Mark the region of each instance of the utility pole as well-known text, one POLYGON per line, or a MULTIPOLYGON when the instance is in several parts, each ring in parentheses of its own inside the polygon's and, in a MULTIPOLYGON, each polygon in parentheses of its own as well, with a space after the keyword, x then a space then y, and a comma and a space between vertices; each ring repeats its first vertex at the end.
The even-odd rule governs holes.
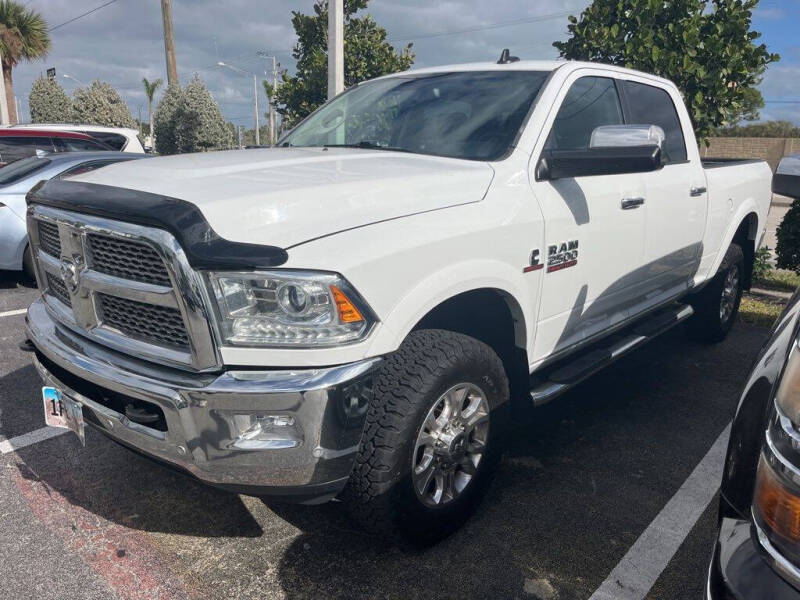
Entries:
MULTIPOLYGON (((278 82, 277 78, 280 65, 276 60, 276 56, 271 56, 262 51, 258 51, 257 55, 265 59, 271 59, 272 63, 272 85, 273 91, 272 98, 268 98, 269 136, 269 145, 274 145, 277 140, 276 121, 275 98, 278 82)), ((264 76, 269 80, 269 73, 265 63, 265 69, 264 76)))
POLYGON ((344 0, 329 0, 328 5, 328 100, 342 92, 344 88, 343 21, 343 6, 344 0))
MULTIPOLYGON (((9 112, 8 108, 4 75, 0 75, 0 122, 4 125, 9 125, 10 123, 9 112)), ((2 62, 2 55, 0 52, 0 65, 2 62)))
POLYGON ((175 55, 174 38, 172 20, 172 0, 161 0, 163 22, 166 62, 168 85, 177 84, 178 80, 176 61, 175 55))
MULTIPOLYGON (((256 145, 260 145, 259 123, 258 104, 258 79, 256 75, 252 74, 254 85, 254 114, 255 136, 255 141, 256 145)), ((216 66, 227 68, 246 76, 250 76, 251 74, 244 70, 224 62, 219 61, 216 66)))
POLYGON ((259 117, 258 98, 258 84, 257 77, 254 73, 253 77, 254 91, 254 110, 255 132, 255 144, 256 146, 260 145, 259 117))

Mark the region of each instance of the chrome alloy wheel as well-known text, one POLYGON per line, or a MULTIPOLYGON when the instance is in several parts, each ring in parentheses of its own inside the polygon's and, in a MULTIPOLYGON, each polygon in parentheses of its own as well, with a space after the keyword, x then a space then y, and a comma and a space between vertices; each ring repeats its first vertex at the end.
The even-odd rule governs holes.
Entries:
POLYGON ((728 270, 723 286, 720 304, 720 321, 725 324, 730 318, 735 308, 736 302, 738 295, 740 279, 739 272, 739 265, 735 264, 728 270))
POLYGON ((475 476, 488 442, 489 424, 489 405, 484 392, 472 383, 458 383, 440 396, 430 409, 417 436, 412 461, 412 482, 417 496, 427 506, 438 507, 454 500, 465 490, 475 476))

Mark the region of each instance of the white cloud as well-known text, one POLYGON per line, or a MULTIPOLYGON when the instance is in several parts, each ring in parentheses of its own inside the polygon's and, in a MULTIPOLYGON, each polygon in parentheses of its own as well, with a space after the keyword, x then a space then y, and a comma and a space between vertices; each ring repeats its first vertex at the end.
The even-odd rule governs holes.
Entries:
MULTIPOLYGON (((398 37, 411 36, 418 66, 496 59, 503 47, 524 58, 556 58, 552 42, 566 37, 567 20, 565 16, 540 22, 526 22, 535 17, 570 11, 577 15, 590 0, 436 0, 371 0, 367 10, 387 31, 396 48, 406 43, 398 37), (476 28, 500 23, 506 25, 462 34, 424 37, 438 32, 476 28)), ((228 118, 237 118, 237 123, 250 125, 246 118, 252 111, 252 80, 215 66, 220 59, 249 71, 262 74, 267 64, 255 54, 260 50, 276 54, 283 66, 293 68, 291 53, 295 40, 290 11, 312 12, 313 0, 223 0, 174 0, 173 9, 179 75, 184 82, 197 73, 207 84, 228 118)), ((164 56, 160 8, 157 0, 122 0, 52 32, 53 46, 51 54, 45 61, 20 65, 14 72, 16 92, 26 111, 28 91, 33 80, 51 66, 56 67, 60 83, 70 92, 78 85, 61 77, 64 72, 88 84, 93 78, 108 81, 120 91, 134 114, 145 101, 140 78, 165 78, 164 56)), ((762 87, 767 98, 772 96, 800 98, 800 67, 794 67, 785 56, 781 64, 770 69, 762 87)), ((53 26, 99 5, 97 0, 29 0, 27 5, 40 11, 53 26)), ((789 114, 789 109, 769 105, 766 114, 789 114)), ((758 15, 767 19, 769 11, 760 7, 758 15)))

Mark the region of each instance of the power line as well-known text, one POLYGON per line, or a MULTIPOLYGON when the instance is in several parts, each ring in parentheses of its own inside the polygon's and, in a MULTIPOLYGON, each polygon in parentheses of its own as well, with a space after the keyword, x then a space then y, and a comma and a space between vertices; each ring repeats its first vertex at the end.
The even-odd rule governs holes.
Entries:
POLYGON ((49 31, 53 31, 59 28, 78 20, 95 12, 118 1, 119 0, 111 0, 90 10, 66 21, 55 26, 50 28, 49 31))
POLYGON ((549 14, 523 19, 495 23, 483 26, 479 26, 457 30, 449 30, 416 35, 400 36, 386 39, 388 42, 425 39, 464 33, 469 33, 499 28, 521 24, 533 23, 565 17, 570 15, 572 11, 561 11, 563 12, 549 14))

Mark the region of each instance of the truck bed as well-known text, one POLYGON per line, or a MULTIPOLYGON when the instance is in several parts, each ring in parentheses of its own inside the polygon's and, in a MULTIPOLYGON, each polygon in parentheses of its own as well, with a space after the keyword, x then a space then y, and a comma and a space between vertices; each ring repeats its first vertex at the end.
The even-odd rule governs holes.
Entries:
POLYGON ((712 169, 731 166, 763 162, 767 162, 762 159, 750 159, 728 158, 716 158, 711 157, 707 158, 701 158, 701 162, 704 169, 712 169))

